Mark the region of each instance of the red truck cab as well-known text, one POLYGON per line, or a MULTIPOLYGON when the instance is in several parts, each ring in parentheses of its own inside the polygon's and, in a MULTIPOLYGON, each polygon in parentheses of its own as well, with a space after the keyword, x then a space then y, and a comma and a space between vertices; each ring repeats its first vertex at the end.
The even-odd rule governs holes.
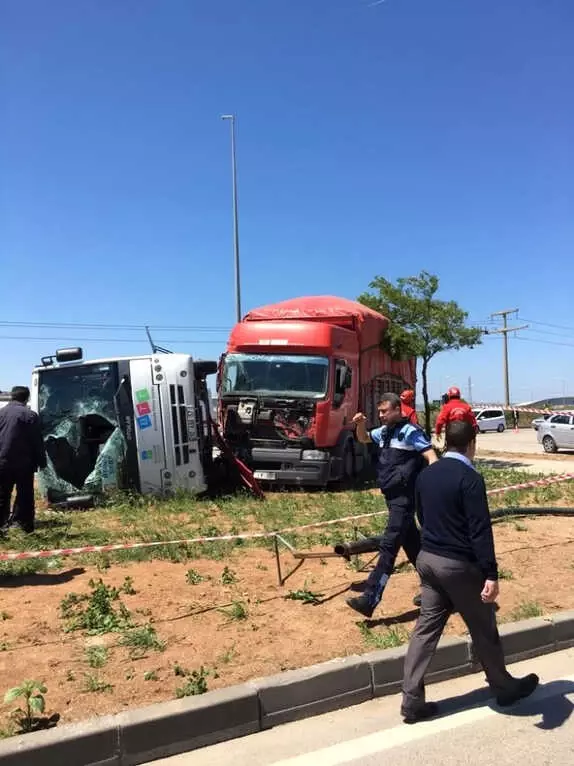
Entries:
POLYGON ((394 362, 381 350, 381 341, 389 320, 359 303, 329 296, 318 296, 290 300, 251 311, 233 329, 220 367, 218 383, 219 416, 225 437, 239 456, 251 466, 259 480, 285 484, 324 486, 330 482, 351 477, 360 470, 366 456, 362 447, 354 442, 352 416, 362 409, 376 426, 376 399, 385 390, 401 391, 407 387, 414 387, 414 360, 394 362))

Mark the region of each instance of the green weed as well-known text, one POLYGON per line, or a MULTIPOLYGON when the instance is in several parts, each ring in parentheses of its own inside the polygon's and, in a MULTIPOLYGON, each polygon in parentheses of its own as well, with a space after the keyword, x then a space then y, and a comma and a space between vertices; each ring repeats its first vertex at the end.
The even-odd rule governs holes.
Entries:
POLYGON ((21 684, 8 690, 5 694, 4 699, 4 704, 10 704, 19 699, 23 699, 23 706, 16 709, 11 712, 11 717, 18 725, 21 732, 28 732, 32 731, 37 721, 38 715, 43 715, 45 711, 45 695, 47 692, 47 688, 43 683, 33 680, 26 680, 21 684))
POLYGON ((87 648, 85 653, 89 666, 96 669, 104 666, 108 659, 108 649, 103 646, 92 646, 87 648))
POLYGON ((186 575, 186 579, 187 583, 191 585, 195 585, 205 581, 206 578, 194 569, 192 568, 187 571, 186 575))
POLYGON ((157 671, 153 670, 151 671, 147 671, 144 675, 144 680, 147 681, 158 681, 158 678, 157 671))
POLYGON ((100 679, 96 676, 89 674, 88 673, 85 677, 84 691, 91 693, 99 693, 107 691, 113 691, 113 685, 100 679))
POLYGON ((155 628, 150 624, 135 628, 124 634, 120 640, 120 645, 130 648, 130 658, 135 659, 140 659, 146 656, 147 650, 153 650, 159 652, 163 652, 166 647, 166 642, 159 640, 155 628))
POLYGON ((386 628, 381 632, 375 631, 367 625, 365 621, 361 621, 356 623, 360 631, 366 645, 378 649, 385 649, 397 647, 402 645, 408 641, 408 634, 406 630, 399 626, 394 626, 386 628))
POLYGON ((177 662, 176 662, 174 666, 174 674, 178 677, 184 677, 188 675, 189 671, 182 666, 177 662))
POLYGON ((501 568, 498 571, 498 576, 499 580, 510 580, 514 579, 514 577, 512 571, 501 568))
POLYGON ((248 611, 246 605, 242 602, 238 601, 234 601, 229 608, 223 608, 219 610, 220 612, 228 617, 230 621, 239 621, 247 619, 248 615, 248 611))
POLYGON ((218 659, 218 662, 225 664, 229 664, 236 656, 236 650, 235 645, 223 652, 218 659))
POLYGON ((305 582, 304 588, 295 591, 291 591, 283 597, 288 600, 292 600, 301 601, 306 604, 311 604, 315 605, 320 604, 324 594, 313 592, 307 588, 305 582))
POLYGON ((235 572, 227 566, 225 566, 220 578, 221 583, 224 585, 231 585, 237 582, 237 578, 235 572))
POLYGON ((122 585, 121 590, 124 594, 129 595, 134 595, 138 592, 134 589, 133 580, 130 576, 126 576, 122 585))
POLYGON ((208 686, 207 679, 211 673, 210 671, 201 666, 199 670, 195 670, 185 676, 185 682, 183 686, 176 688, 176 697, 179 698, 204 694, 208 691, 208 686))
POLYGON ((130 626, 130 614, 126 607, 119 599, 120 589, 105 585, 101 579, 97 581, 90 580, 91 594, 70 594, 63 599, 60 605, 60 611, 62 618, 68 621, 64 631, 86 630, 91 635, 120 631, 130 626), (114 606, 117 601, 117 608, 114 606))
POLYGON ((530 602, 521 602, 509 615, 510 620, 517 621, 542 616, 543 614, 543 608, 536 602, 530 602))

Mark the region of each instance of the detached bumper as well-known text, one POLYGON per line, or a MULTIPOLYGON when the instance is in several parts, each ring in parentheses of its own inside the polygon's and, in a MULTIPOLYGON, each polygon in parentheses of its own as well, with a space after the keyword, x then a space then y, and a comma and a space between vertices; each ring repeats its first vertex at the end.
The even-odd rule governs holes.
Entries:
POLYGON ((324 453, 325 460, 309 459, 302 459, 303 450, 297 449, 281 449, 277 450, 254 448, 252 452, 252 467, 255 477, 259 482, 298 486, 324 486, 329 482, 331 475, 331 459, 329 453, 324 453))

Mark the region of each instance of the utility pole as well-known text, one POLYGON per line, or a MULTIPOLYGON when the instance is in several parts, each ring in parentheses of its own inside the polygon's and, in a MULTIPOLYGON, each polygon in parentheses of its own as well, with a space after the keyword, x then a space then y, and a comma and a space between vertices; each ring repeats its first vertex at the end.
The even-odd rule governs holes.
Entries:
POLYGON ((492 317, 501 316, 503 320, 503 327, 495 330, 486 330, 486 334, 503 334, 503 364, 505 395, 505 404, 508 408, 510 404, 509 370, 508 363, 508 333, 517 331, 522 329, 526 329, 529 325, 525 325, 514 327, 508 327, 507 319, 508 315, 517 313, 519 309, 514 309, 496 312, 491 315, 492 317))
POLYGON ((221 116, 222 119, 230 122, 231 130, 231 149, 232 171, 233 203, 234 246, 235 297, 236 309, 236 321, 240 322, 242 317, 241 312, 240 266, 239 253, 239 236, 238 213, 237 183, 236 144, 236 129, 235 131, 236 118, 236 114, 226 114, 221 116))
POLYGON ((471 405, 472 403, 472 380, 470 375, 468 378, 468 400, 471 405))

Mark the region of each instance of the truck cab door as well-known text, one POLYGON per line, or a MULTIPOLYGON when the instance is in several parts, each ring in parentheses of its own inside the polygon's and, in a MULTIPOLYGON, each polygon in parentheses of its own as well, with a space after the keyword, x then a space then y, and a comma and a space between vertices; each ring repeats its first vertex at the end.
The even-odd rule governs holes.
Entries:
POLYGON ((338 359, 335 362, 333 392, 333 419, 339 430, 347 424, 354 413, 349 412, 351 398, 350 393, 352 385, 352 370, 344 360, 338 359))

